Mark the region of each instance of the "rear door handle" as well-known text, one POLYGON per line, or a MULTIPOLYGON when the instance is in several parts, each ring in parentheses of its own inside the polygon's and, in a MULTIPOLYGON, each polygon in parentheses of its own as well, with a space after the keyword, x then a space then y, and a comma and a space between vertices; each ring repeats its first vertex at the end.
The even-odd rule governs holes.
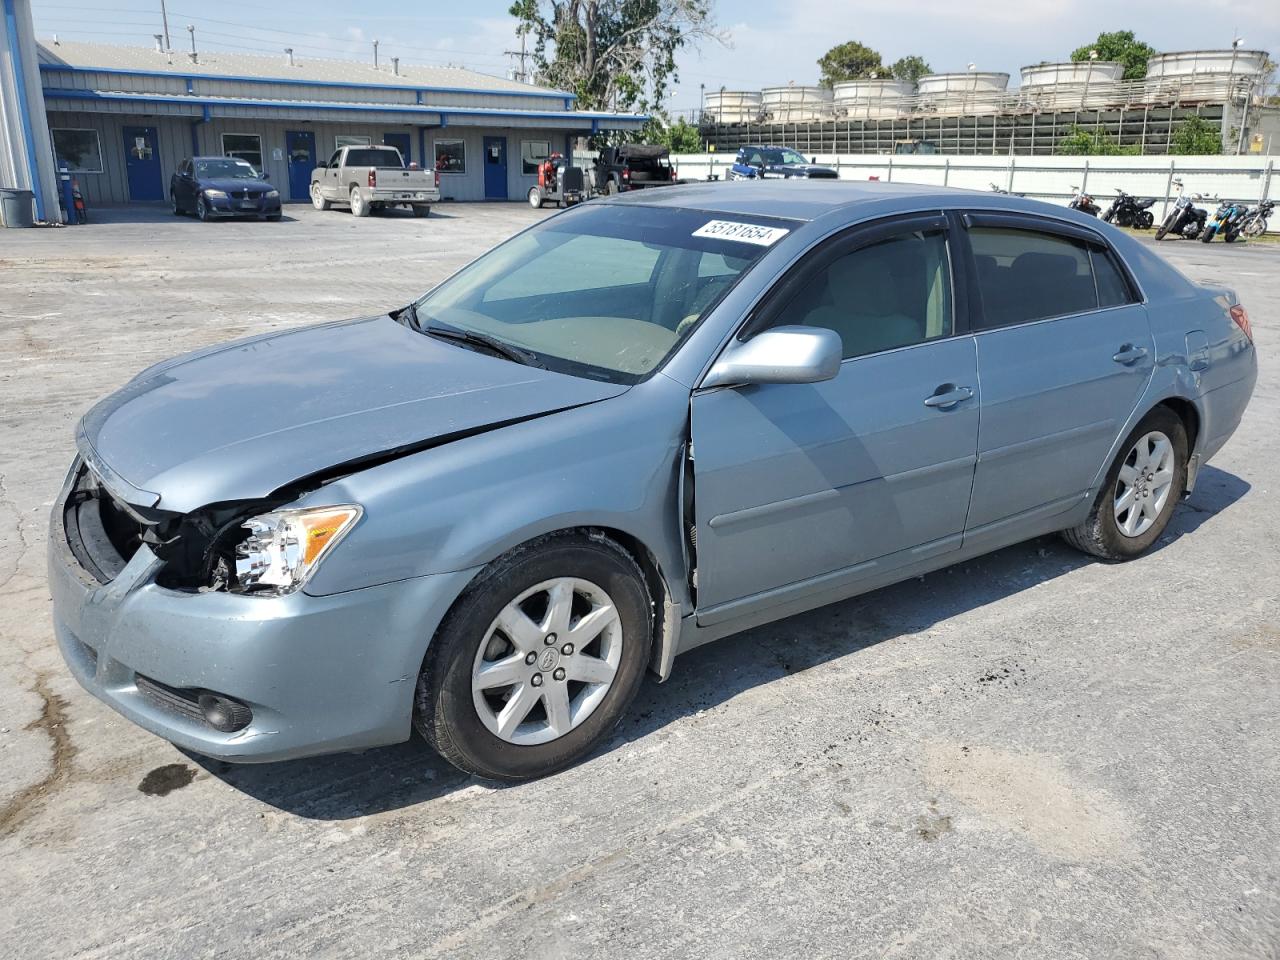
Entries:
POLYGON ((1112 357, 1114 361, 1123 365, 1132 365, 1148 355, 1147 348, 1139 347, 1126 343, 1119 349, 1121 350, 1112 357))
POLYGON ((958 387, 952 384, 943 384, 930 396, 923 401, 925 406, 938 409, 950 409, 960 403, 973 397, 973 390, 967 387, 958 387))

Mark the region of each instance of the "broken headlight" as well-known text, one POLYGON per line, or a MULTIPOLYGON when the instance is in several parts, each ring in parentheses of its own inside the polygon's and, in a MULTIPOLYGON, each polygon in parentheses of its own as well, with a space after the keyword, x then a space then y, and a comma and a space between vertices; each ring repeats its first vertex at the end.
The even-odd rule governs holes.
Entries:
POLYGON ((296 509, 272 511, 246 520, 242 525, 250 534, 235 547, 235 578, 244 592, 274 596, 292 593, 304 584, 324 556, 335 546, 362 515, 362 508, 355 504, 307 509, 296 509))

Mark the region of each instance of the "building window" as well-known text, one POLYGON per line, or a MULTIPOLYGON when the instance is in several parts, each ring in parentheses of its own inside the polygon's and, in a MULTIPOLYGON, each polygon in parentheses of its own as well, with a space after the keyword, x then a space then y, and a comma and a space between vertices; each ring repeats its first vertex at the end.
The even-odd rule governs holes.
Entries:
POLYGON ((257 172, 264 171, 263 155, 260 135, 255 135, 226 133, 221 136, 222 144, 222 151, 224 156, 243 160, 251 164, 257 172))
POLYGON ((370 136, 337 134, 335 137, 335 147, 339 149, 352 146, 370 146, 372 142, 370 136))
POLYGON ((550 145, 548 141, 521 141, 522 174, 531 176, 537 175, 538 167, 543 160, 547 159, 550 153, 550 145))
POLYGON ((435 167, 441 174, 462 174, 466 173, 465 150, 465 143, 462 139, 434 140, 433 147, 435 162, 435 167))
POLYGON ((51 133, 55 155, 59 163, 65 163, 71 173, 103 173, 103 168, 101 148, 98 132, 92 129, 65 128, 52 128, 51 133))

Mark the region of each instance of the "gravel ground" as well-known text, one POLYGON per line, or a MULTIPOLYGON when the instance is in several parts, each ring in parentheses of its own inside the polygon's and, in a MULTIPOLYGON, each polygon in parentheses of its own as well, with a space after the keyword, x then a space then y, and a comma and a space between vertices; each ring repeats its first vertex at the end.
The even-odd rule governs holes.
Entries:
POLYGON ((681 659, 668 684, 648 683, 614 741, 583 765, 541 782, 498 789, 458 774, 417 742, 356 755, 241 769, 193 759, 128 723, 81 691, 62 665, 51 634, 44 569, 46 514, 73 453, 72 424, 93 400, 159 358, 240 335, 393 307, 541 213, 516 205, 447 207, 427 221, 392 215, 364 220, 290 206, 286 223, 217 223, 98 210, 95 225, 67 230, 0 231, 0 957, 655 957, 1280 958, 1280 579, 1277 575, 1280 376, 1267 357, 1277 341, 1280 247, 1166 242, 1158 250, 1191 276, 1231 282, 1250 308, 1264 363, 1248 416, 1150 556, 1122 567, 1092 562, 1050 537, 705 647, 681 659))

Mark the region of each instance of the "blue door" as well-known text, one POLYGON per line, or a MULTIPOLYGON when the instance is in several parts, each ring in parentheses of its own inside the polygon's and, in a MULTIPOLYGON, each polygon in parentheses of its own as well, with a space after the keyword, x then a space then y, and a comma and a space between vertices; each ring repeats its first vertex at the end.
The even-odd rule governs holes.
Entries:
POLYGON ((314 131, 286 131, 286 147, 288 159, 289 193, 291 201, 303 201, 309 199, 311 175, 316 165, 316 148, 314 131))
POLYGON ((505 137, 487 137, 483 139, 485 199, 495 199, 504 200, 508 198, 507 161, 506 156, 507 142, 505 137))
POLYGON ((388 132, 383 135, 382 141, 384 145, 395 147, 400 153, 406 165, 411 161, 411 138, 409 133, 392 133, 388 132))
POLYGON ((137 202, 160 201, 165 198, 156 127, 125 126, 123 131, 128 187, 130 200, 137 202))

